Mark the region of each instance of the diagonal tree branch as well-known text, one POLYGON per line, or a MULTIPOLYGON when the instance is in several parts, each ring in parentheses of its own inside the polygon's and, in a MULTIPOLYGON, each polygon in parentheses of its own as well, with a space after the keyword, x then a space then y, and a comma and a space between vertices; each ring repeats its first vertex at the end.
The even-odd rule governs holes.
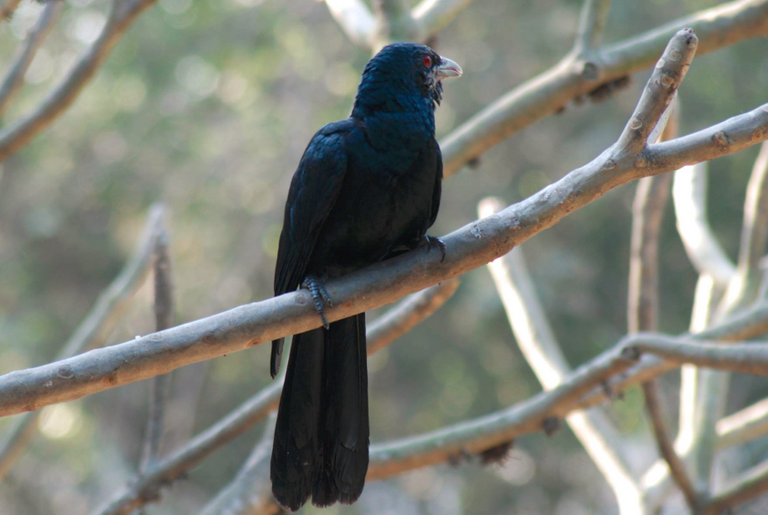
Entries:
POLYGON ((0 162, 28 143, 33 138, 45 129, 73 103, 104 61, 114 45, 123 33, 143 10, 153 4, 156 0, 113 0, 111 10, 105 26, 97 39, 76 62, 74 67, 59 85, 55 87, 33 112, 19 120, 0 130, 0 162))
POLYGON ((48 35, 60 16, 65 2, 58 0, 50 0, 46 4, 36 24, 30 29, 24 42, 19 48, 16 55, 0 85, 0 116, 2 116, 16 92, 23 82, 24 76, 32 61, 38 49, 48 35))
POLYGON ((719 439, 717 443, 719 449, 745 442, 768 434, 768 399, 764 399, 755 404, 722 419, 718 423, 716 428, 719 439))
MULTIPOLYGON (((138 247, 121 272, 99 297, 91 310, 66 343, 56 358, 60 360, 77 354, 87 349, 100 346, 105 342, 149 272, 151 264, 153 242, 161 226, 163 207, 157 203, 150 210, 138 247)), ((16 418, 0 444, 0 481, 5 476, 33 435, 40 411, 23 414, 16 418)))
MULTIPOLYGON (((149 502, 158 499, 160 488, 174 481, 186 471, 197 465, 216 450, 229 442, 262 420, 278 406, 283 379, 282 375, 269 385, 215 424, 192 439, 188 444, 155 463, 135 478, 128 487, 96 512, 103 514, 127 514, 149 502)), ((458 286, 458 279, 453 279, 423 290, 406 299, 369 326, 367 333, 367 351, 370 356, 390 344, 432 314, 452 296, 458 286)))
MULTIPOLYGON (((735 152, 768 138, 768 109, 766 105, 717 125, 672 141, 650 145, 637 156, 616 145, 589 163, 525 200, 495 215, 472 223, 445 237, 448 252, 444 261, 423 251, 411 252, 327 283, 326 287, 336 306, 326 314, 331 322, 386 304, 429 285, 460 275, 492 260, 612 189, 634 179, 667 172, 685 165, 735 152), (728 145, 722 145, 714 136, 719 133, 728 134, 728 145)), ((36 409, 48 404, 72 399, 167 372, 178 367, 247 348, 279 337, 320 327, 320 321, 313 309, 308 293, 304 290, 248 305, 109 348, 96 350, 86 355, 32 369, 10 373, 0 377, 0 416, 36 409)), ((665 60, 665 65, 655 69, 648 87, 663 88, 654 81, 682 63, 665 60)), ((692 34, 682 30, 671 42, 670 51, 681 45, 686 46, 692 34)), ((666 89, 671 97, 675 84, 666 89)))
MULTIPOLYGON (((501 258, 489 263, 488 267, 506 310, 507 316, 521 351, 545 390, 551 390, 563 382, 571 371, 551 328, 528 273, 521 249, 517 248, 501 258)), ((565 420, 613 490, 622 514, 642 513, 641 492, 622 451, 626 448, 623 440, 607 417, 599 410, 586 411, 575 411, 569 414, 565 420)), ((481 201, 478 214, 482 217, 489 216, 502 209, 503 205, 496 199, 489 198, 481 201)))

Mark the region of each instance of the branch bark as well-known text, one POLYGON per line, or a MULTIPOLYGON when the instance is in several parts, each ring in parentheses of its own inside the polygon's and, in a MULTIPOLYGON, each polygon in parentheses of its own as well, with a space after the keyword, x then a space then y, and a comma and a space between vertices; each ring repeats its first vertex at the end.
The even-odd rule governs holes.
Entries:
MULTIPOLYGON (((768 104, 712 127, 672 141, 649 145, 637 155, 615 145, 591 162, 525 200, 495 215, 472 223, 445 237, 448 253, 441 263, 438 256, 421 251, 411 252, 333 281, 326 285, 336 307, 327 311, 328 320, 333 321, 381 306, 423 288, 474 269, 502 255, 535 234, 551 226, 571 212, 598 198, 610 190, 633 179, 667 172, 685 165, 733 153, 768 138, 768 104), (719 134, 727 135, 724 145, 719 134)), ((48 404, 70 400, 163 373, 182 366, 251 347, 284 336, 320 327, 321 323, 313 309, 308 292, 302 291, 251 304, 106 349, 93 350, 86 355, 28 370, 13 372, 0 378, 0 416, 37 409, 48 404)), ((679 82, 664 89, 659 76, 673 74, 682 67, 683 61, 664 60, 665 65, 655 69, 647 87, 663 89, 671 97, 679 82)), ((687 47, 692 34, 682 30, 671 42, 670 51, 682 46, 687 47)), ((641 112, 648 124, 656 122, 641 112)))
MULTIPOLYGON (((161 487, 170 484, 188 470, 201 462, 212 453, 267 417, 278 405, 283 379, 282 375, 270 384, 208 429, 193 438, 187 445, 142 471, 125 490, 120 493, 94 513, 115 515, 120 514, 126 515, 149 502, 158 499, 161 487)), ((452 296, 458 286, 459 281, 454 279, 423 290, 406 299, 369 326, 367 333, 367 351, 369 356, 380 350, 404 334, 433 313, 452 296)))
POLYGON ((0 116, 2 116, 16 92, 23 82, 24 76, 38 49, 50 32, 53 26, 60 17, 64 4, 61 0, 49 0, 42 11, 36 24, 30 29, 24 42, 19 48, 16 55, 0 85, 0 116))
POLYGON ((143 10, 153 4, 156 0, 113 0, 112 7, 105 26, 97 39, 78 60, 71 71, 57 87, 52 90, 49 94, 33 112, 8 126, 0 131, 0 163, 9 156, 25 145, 38 134, 45 129, 73 103, 104 61, 115 44, 123 33, 143 10))
POLYGON ((681 28, 690 27, 694 29, 701 41, 698 50, 699 56, 732 44, 768 33, 768 0, 738 0, 679 19, 659 28, 599 49, 600 60, 588 64, 579 59, 577 52, 572 52, 550 69, 513 89, 459 126, 440 143, 444 161, 444 175, 449 176, 493 147, 524 128, 558 111, 573 99, 652 65, 662 52, 669 39, 681 28))
MULTIPOLYGON (((138 247, 121 272, 99 297, 91 310, 62 348, 56 359, 61 360, 77 354, 87 349, 100 346, 105 342, 149 272, 151 264, 153 242, 161 227, 163 207, 157 203, 150 210, 138 247)), ((41 412, 24 413, 16 418, 0 444, 0 480, 4 477, 21 454, 22 450, 34 434, 36 422, 41 412)))

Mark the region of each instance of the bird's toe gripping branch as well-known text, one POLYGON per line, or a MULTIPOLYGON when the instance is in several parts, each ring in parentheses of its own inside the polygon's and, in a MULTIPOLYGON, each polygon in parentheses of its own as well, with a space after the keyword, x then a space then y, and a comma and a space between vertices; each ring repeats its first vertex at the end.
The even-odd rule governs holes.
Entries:
POLYGON ((324 301, 329 307, 333 308, 333 303, 324 285, 317 277, 311 276, 307 276, 302 283, 302 287, 307 289, 311 294, 315 309, 322 319, 323 326, 327 331, 329 328, 329 323, 324 312, 324 301))
POLYGON ((438 247, 440 251, 441 255, 441 263, 445 260, 446 254, 446 245, 439 237, 430 236, 426 234, 422 236, 422 245, 426 246, 428 252, 430 252, 433 247, 438 247))

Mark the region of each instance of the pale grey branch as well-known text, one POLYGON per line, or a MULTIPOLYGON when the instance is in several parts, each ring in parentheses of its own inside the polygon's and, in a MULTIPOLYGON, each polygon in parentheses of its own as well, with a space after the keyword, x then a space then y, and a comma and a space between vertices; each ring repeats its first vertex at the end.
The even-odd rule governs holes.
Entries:
POLYGON ((75 101, 85 86, 92 78, 122 34, 142 11, 153 4, 156 0, 113 0, 111 12, 105 25, 97 39, 76 62, 73 68, 60 84, 54 88, 35 110, 30 114, 0 130, 0 162, 25 145, 38 134, 45 129, 75 101))
MULTIPOLYGON (((126 514, 151 501, 158 499, 161 487, 169 484, 185 472, 198 464, 211 454, 262 420, 278 406, 283 380, 283 374, 270 384, 208 429, 196 436, 185 446, 153 464, 134 479, 128 487, 96 512, 100 514, 126 514)), ((405 299, 394 308, 371 324, 367 332, 367 351, 370 356, 407 332, 421 321, 427 318, 451 297, 458 285, 458 278, 428 288, 405 299)))
MULTIPOLYGON (((151 208, 143 233, 139 240, 138 247, 121 272, 109 286, 99 296, 94 306, 63 347, 56 359, 60 360, 78 354, 84 350, 102 345, 122 316, 136 292, 150 271, 153 242, 160 228, 163 209, 159 204, 151 208)), ((4 477, 20 455, 21 451, 34 434, 36 422, 40 412, 23 413, 17 417, 0 444, 0 480, 4 477)))
POLYGON ((46 4, 37 22, 29 31, 25 40, 18 50, 16 55, 0 85, 0 117, 4 113, 11 100, 22 84, 26 72, 39 48, 60 16, 64 5, 63 0, 50 0, 46 4))

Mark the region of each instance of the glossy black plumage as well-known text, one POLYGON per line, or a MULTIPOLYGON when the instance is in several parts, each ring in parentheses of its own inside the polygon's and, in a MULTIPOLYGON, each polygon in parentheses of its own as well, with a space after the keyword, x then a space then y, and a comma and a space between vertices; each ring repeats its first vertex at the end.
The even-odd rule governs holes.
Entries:
MULTIPOLYGON (((441 194, 442 159, 434 134, 434 110, 442 91, 441 78, 460 75, 460 68, 427 47, 413 44, 395 44, 384 48, 366 66, 350 118, 327 125, 316 133, 305 151, 290 186, 279 247, 274 284, 276 296, 294 290, 309 276, 325 281, 418 246, 437 215, 441 194)), ((294 336, 277 421, 271 465, 271 475, 276 501, 295 511, 311 497, 317 506, 354 502, 362 492, 368 465, 369 436, 365 328, 365 314, 332 323, 328 329, 318 329, 294 336)), ((279 367, 283 340, 273 342, 271 369, 273 378, 279 367)))

